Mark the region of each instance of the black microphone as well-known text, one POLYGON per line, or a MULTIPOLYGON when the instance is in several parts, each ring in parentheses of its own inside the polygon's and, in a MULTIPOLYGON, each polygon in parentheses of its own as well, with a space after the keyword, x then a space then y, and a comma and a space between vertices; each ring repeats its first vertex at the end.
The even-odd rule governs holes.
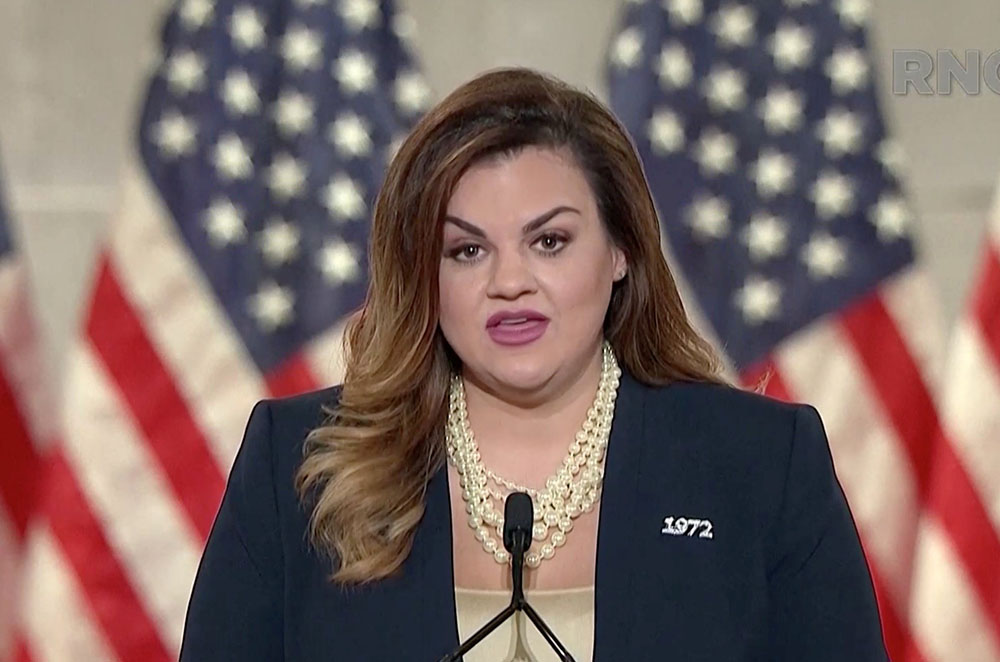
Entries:
POLYGON ((575 660, 537 613, 527 602, 523 593, 523 578, 524 556, 531 544, 534 517, 532 500, 526 492, 512 492, 505 500, 503 544, 512 557, 512 599, 511 604, 472 635, 451 654, 443 658, 441 662, 454 662, 462 659, 462 655, 470 650, 517 611, 523 611, 528 617, 563 662, 575 662, 575 660))

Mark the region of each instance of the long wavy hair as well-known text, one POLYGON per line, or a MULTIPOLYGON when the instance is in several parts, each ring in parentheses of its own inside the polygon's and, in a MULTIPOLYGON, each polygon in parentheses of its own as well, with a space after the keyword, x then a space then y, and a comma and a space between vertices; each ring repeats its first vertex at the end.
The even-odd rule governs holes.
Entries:
POLYGON ((603 330, 623 368, 644 384, 659 385, 678 380, 726 383, 720 358, 691 326, 660 246, 660 225, 639 158, 628 135, 610 111, 594 97, 553 78, 528 69, 514 68, 489 71, 458 87, 420 120, 393 157, 375 204, 369 244, 370 280, 364 304, 348 321, 343 338, 345 373, 338 400, 327 412, 326 422, 308 435, 295 485, 310 512, 309 535, 313 545, 333 560, 332 581, 343 585, 365 583, 392 575, 406 559, 425 508, 425 491, 429 480, 445 463, 444 433, 450 373, 460 370, 461 363, 438 327, 438 275, 442 246, 442 226, 447 204, 459 177, 475 162, 530 146, 568 150, 589 182, 607 233, 627 257, 628 275, 614 284, 603 330))

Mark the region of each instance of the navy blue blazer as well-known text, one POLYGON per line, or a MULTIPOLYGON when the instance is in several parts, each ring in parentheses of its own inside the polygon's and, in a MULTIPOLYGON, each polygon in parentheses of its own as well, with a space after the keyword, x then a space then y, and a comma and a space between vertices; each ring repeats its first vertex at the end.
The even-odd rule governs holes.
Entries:
MULTIPOLYGON (((718 385, 683 383, 648 387, 624 372, 606 458, 596 557, 594 659, 600 662, 625 660, 871 662, 887 660, 871 579, 848 506, 834 472, 823 426, 817 410, 718 385)), ((309 547, 306 537, 307 514, 296 498, 292 482, 307 432, 322 422, 321 404, 336 402, 339 386, 291 398, 263 401, 254 408, 201 561, 188 607, 180 659, 184 662, 260 661, 325 662, 401 660, 435 662, 457 647, 450 507, 446 466, 429 480, 426 508, 411 551, 398 576, 346 590, 328 583, 329 562, 309 547)))

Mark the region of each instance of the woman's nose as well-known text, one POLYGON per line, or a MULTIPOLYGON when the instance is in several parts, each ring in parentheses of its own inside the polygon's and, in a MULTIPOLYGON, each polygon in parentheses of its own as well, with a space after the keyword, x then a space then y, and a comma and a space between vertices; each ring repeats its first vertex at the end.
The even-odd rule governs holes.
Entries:
POLYGON ((534 287, 534 277, 527 261, 523 255, 516 251, 498 251, 493 262, 488 292, 492 296, 504 298, 514 298, 526 292, 530 292, 534 287))

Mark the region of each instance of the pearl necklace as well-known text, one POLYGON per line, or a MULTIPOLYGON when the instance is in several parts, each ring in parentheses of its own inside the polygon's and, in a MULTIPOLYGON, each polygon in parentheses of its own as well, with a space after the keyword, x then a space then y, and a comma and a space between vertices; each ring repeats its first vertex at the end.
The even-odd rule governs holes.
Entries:
POLYGON ((602 346, 602 370, 598 391, 582 428, 576 435, 559 470, 547 479, 545 488, 538 490, 530 489, 504 479, 484 467, 467 415, 463 381, 459 375, 452 374, 450 386, 450 402, 446 431, 448 461, 456 468, 469 517, 468 522, 486 551, 492 555, 497 563, 510 563, 510 555, 498 541, 503 537, 503 506, 505 495, 487 485, 489 479, 510 491, 526 491, 534 502, 533 539, 542 543, 540 549, 526 553, 525 562, 531 567, 538 567, 543 559, 551 559, 557 548, 563 545, 575 519, 583 512, 590 512, 599 497, 604 476, 603 461, 610 433, 621 372, 609 342, 605 340, 602 346), (499 503, 499 509, 493 506, 493 498, 499 503), (497 537, 491 532, 490 527, 495 529, 497 537))

